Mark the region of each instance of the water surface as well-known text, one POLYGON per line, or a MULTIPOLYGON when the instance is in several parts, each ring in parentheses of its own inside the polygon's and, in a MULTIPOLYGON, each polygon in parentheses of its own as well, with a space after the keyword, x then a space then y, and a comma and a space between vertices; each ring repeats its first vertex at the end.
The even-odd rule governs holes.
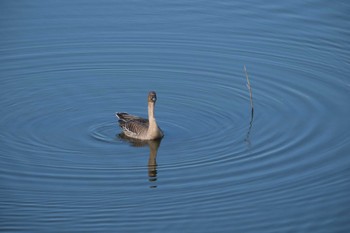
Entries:
POLYGON ((345 1, 332 2, 319 0, 284 3, 277 1, 190 1, 138 1, 118 2, 106 1, 2 1, 0 11, 0 110, 0 207, 0 229, 4 232, 253 232, 349 232, 349 220, 350 122, 349 36, 350 20, 348 15, 350 4, 345 1), (136 143, 121 139, 114 114, 117 110, 147 117, 147 92, 157 90, 156 119, 166 135, 160 142, 136 143), (246 65, 253 89, 254 117, 251 122, 249 97, 243 65, 246 65))

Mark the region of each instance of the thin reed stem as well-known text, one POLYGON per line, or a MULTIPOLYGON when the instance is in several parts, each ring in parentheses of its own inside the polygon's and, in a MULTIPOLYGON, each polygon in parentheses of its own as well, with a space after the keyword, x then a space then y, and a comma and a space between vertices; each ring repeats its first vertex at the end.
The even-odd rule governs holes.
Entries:
POLYGON ((246 68, 245 64, 244 66, 244 69, 247 82, 247 84, 246 85, 249 91, 250 96, 251 112, 251 116, 249 124, 249 128, 247 133, 245 141, 250 145, 250 135, 253 124, 254 114, 254 108, 252 94, 252 89, 250 83, 250 82, 246 68))
POLYGON ((250 83, 250 82, 246 68, 246 67, 244 64, 244 69, 247 82, 247 84, 246 85, 249 91, 250 96, 251 112, 252 117, 253 119, 254 109, 253 100, 252 93, 252 89, 250 83))

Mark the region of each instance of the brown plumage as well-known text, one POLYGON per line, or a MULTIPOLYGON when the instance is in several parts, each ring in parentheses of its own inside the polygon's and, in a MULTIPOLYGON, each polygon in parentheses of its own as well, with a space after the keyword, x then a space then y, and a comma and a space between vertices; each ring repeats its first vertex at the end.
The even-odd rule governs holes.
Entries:
POLYGON ((164 135, 162 131, 158 126, 155 119, 154 114, 154 110, 157 97, 155 92, 151 91, 148 95, 148 119, 143 118, 136 116, 123 112, 116 113, 116 115, 119 119, 118 121, 120 126, 122 129, 125 136, 132 138, 143 140, 152 140, 162 138, 164 135))

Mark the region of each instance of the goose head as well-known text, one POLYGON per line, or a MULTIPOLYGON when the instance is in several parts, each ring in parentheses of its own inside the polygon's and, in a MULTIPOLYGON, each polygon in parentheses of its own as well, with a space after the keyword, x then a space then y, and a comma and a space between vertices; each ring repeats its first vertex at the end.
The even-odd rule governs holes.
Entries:
POLYGON ((150 93, 149 91, 148 98, 148 102, 155 103, 157 99, 156 92, 155 91, 151 91, 150 93))

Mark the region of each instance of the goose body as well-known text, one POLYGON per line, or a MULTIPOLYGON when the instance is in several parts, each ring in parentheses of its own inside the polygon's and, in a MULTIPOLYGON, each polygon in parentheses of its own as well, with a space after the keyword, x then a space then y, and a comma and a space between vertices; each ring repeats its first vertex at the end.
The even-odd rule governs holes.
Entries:
POLYGON ((122 129, 125 136, 132 138, 143 140, 152 140, 162 138, 164 135, 162 131, 158 126, 156 120, 154 116, 154 110, 157 97, 155 92, 151 91, 148 95, 148 119, 132 115, 125 112, 119 112, 115 114, 118 118, 119 125, 122 129))

